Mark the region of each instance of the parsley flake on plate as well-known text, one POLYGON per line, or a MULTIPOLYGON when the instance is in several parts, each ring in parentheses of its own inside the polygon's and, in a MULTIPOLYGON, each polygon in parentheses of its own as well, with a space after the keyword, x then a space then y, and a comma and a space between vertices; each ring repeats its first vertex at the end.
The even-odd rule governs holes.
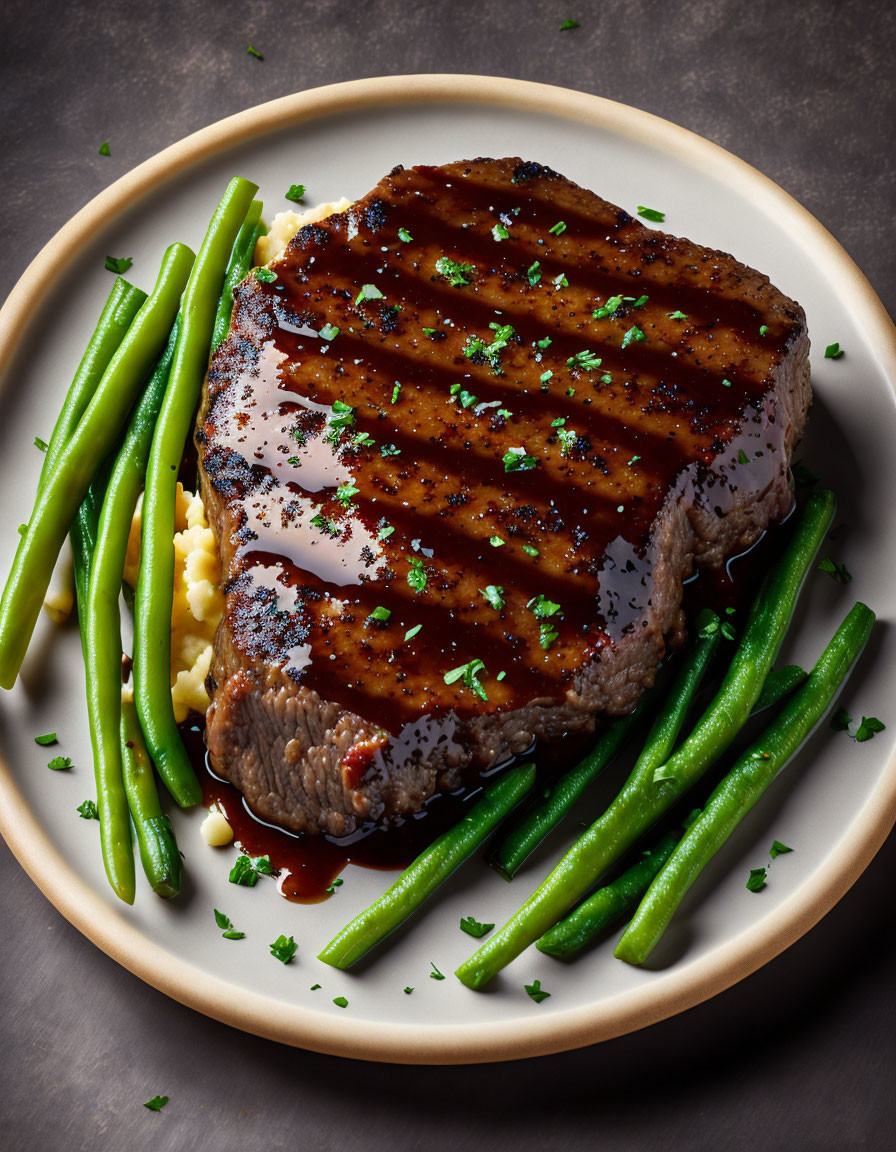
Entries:
POLYGON ((478 678, 481 673, 487 670, 483 660, 476 658, 443 674, 443 681, 446 685, 450 685, 462 679, 465 687, 484 701, 488 701, 488 697, 478 678))
POLYGON ((665 221, 665 212, 639 205, 637 209, 638 215, 652 222, 661 223, 665 221))
POLYGON ((419 624, 412 627, 406 631, 404 638, 405 641, 412 639, 421 631, 422 625, 419 624))
POLYGON ((106 255, 104 265, 105 269, 117 274, 124 274, 131 267, 133 262, 132 258, 118 258, 106 255))
POLYGON ((100 820, 96 803, 92 800, 88 799, 78 806, 76 810, 83 820, 100 820))
POLYGON ((329 342, 336 338, 340 334, 340 329, 335 325, 328 323, 320 329, 319 334, 322 340, 329 342))
POLYGON ((292 184, 285 194, 285 198, 290 201, 297 203, 302 201, 306 193, 306 187, 302 184, 292 184))
POLYGON ((260 61, 264 60, 264 56, 252 45, 248 45, 246 50, 248 54, 252 55, 252 56, 260 61))
POLYGON ((48 764, 48 768, 55 771, 67 770, 72 768, 72 761, 70 757, 58 756, 50 760, 48 764))
POLYGON ((633 325, 624 335, 621 345, 623 349, 628 347, 633 343, 644 341, 646 337, 643 331, 637 325, 633 325))
POLYGON ((43 440, 39 437, 34 437, 34 443, 35 447, 44 452, 46 452, 49 445, 43 440))
POLYGON ((460 919, 460 930, 475 938, 481 938, 494 928, 494 923, 484 923, 477 921, 473 916, 468 916, 460 919))
POLYGON ((240 886, 255 887, 259 875, 272 875, 273 871, 270 859, 267 855, 256 857, 240 854, 237 858, 229 874, 229 882, 240 886))
POLYGON ((274 283, 277 279, 277 274, 268 268, 262 267, 253 268, 253 275, 255 279, 263 283, 274 283))
POLYGON ((382 606, 376 606, 370 614, 369 619, 379 622, 387 623, 391 616, 391 610, 382 606))
POLYGON ((413 238, 407 229, 401 226, 398 230, 398 235, 400 240, 405 243, 411 242, 413 238))
POLYGON ((407 584, 414 590, 415 594, 419 593, 425 590, 427 586, 427 574, 424 567, 423 561, 418 559, 410 559, 410 569, 407 575, 407 584))
POLYGON ((480 594, 485 598, 489 605, 497 611, 501 611, 504 608, 505 602, 503 598, 503 587, 495 585, 487 585, 485 589, 480 589, 480 594))
POLYGON ((550 997, 550 993, 542 989, 540 980, 536 979, 531 985, 524 985, 525 990, 529 997, 537 1003, 541 1003, 545 999, 550 997))
POLYGON ((446 979, 444 975, 437 967, 434 962, 430 962, 432 970, 429 974, 430 978, 439 981, 446 979))
POLYGON ((827 346, 824 353, 824 358, 835 359, 839 359, 845 354, 838 341, 827 346))
POLYGON ((506 473, 517 471, 529 470, 537 467, 539 462, 536 458, 526 453, 523 447, 509 449, 502 458, 504 469, 506 473))
POLYGON ((228 917, 217 909, 213 909, 216 924, 222 931, 223 938, 231 940, 244 939, 245 933, 234 929, 232 923, 228 917))
POLYGON ((338 996, 333 999, 333 1004, 341 1008, 347 1008, 349 1003, 346 997, 342 996, 338 996))
POLYGON ((579 22, 572 19, 565 19, 560 27, 561 31, 578 29, 580 26, 579 22))
POLYGON ((849 582, 853 577, 845 565, 826 557, 819 562, 817 570, 827 573, 836 581, 845 584, 849 582))
POLYGON ((774 860, 780 855, 792 852, 794 850, 775 839, 769 851, 770 858, 774 860))
POLYGON ((99 147, 98 152, 101 156, 109 157, 111 154, 110 146, 108 141, 104 141, 99 147))
POLYGON ((497 242, 508 239, 510 234, 508 228, 502 223, 498 223, 492 228, 491 232, 493 239, 497 242))
POLYGON ((764 866, 759 868, 751 869, 749 877, 746 883, 746 888, 752 892, 759 892, 766 886, 767 870, 764 866))
POLYGON ((292 936, 287 937, 281 934, 276 941, 269 945, 271 954, 285 965, 291 962, 297 950, 297 944, 292 936))
POLYGON ((166 1094, 165 1096, 157 1095, 150 1100, 144 1103, 144 1107, 154 1112, 160 1112, 165 1105, 169 1102, 169 1098, 166 1094))

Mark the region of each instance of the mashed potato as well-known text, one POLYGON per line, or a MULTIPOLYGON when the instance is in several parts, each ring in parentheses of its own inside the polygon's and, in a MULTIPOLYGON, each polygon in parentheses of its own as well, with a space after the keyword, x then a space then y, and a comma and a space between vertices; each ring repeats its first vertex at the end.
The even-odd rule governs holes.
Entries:
POLYGON ((282 253, 289 241, 300 228, 308 224, 319 222, 332 214, 344 211, 351 206, 351 202, 343 197, 338 201, 324 203, 300 213, 290 210, 277 214, 272 221, 267 235, 260 237, 255 248, 255 265, 267 264, 282 253))
MULTIPOLYGON (((223 597, 220 590, 220 561, 201 498, 187 491, 178 483, 175 510, 175 566, 172 617, 171 670, 172 700, 177 721, 185 720, 190 710, 203 714, 210 703, 204 682, 210 667, 213 637, 223 612, 223 597)), ((142 497, 133 518, 128 544, 124 576, 127 583, 135 588, 139 567, 142 497)))

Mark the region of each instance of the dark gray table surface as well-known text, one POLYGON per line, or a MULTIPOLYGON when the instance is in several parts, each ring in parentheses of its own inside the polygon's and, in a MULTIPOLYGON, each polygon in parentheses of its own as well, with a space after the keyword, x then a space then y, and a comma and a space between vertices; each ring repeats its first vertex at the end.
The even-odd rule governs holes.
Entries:
MULTIPOLYGON (((887 1149, 895 1146, 896 946, 891 904, 896 845, 892 837, 853 890, 807 937, 745 982, 690 1012, 634 1035, 578 1052, 512 1064, 438 1069, 369 1065, 296 1051, 232 1031, 165 998, 103 956, 60 917, 0 844, 0 1147, 10 1150, 271 1149, 501 1148, 704 1149, 887 1149), (172 1100, 159 1116, 140 1105, 159 1091, 172 1100)), ((251 3, 6 0, 0 19, 3 58, 0 134, 3 162, 0 298, 4 298, 37 250, 87 200, 140 161, 195 129, 256 103, 318 84, 381 74, 441 71, 513 76, 581 89, 658 113, 731 149, 792 192, 847 247, 893 314, 896 309, 894 154, 896 150, 896 6, 888 2, 579 0, 455 0, 454 4, 262 0, 251 3), (114 142, 110 159, 96 154, 102 139, 114 142), (579 30, 558 31, 565 17, 577 18, 579 30), (246 54, 249 42, 264 52, 263 63, 246 54)))

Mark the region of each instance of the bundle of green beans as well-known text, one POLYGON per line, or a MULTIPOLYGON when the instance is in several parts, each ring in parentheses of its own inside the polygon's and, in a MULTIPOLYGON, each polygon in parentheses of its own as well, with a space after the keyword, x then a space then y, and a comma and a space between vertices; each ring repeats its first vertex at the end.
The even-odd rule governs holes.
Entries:
POLYGON ((733 740, 754 707, 783 640, 802 584, 831 522, 835 506, 833 494, 825 491, 813 494, 805 504, 788 547, 766 579, 752 607, 742 637, 719 690, 690 735, 664 764, 637 766, 608 810, 583 834, 517 913, 456 971, 459 980, 473 989, 481 988, 506 965, 568 913, 615 860, 632 845, 695 783, 733 740))
POLYGON ((131 824, 135 827, 143 868, 155 892, 172 897, 181 887, 181 863, 171 825, 161 808, 150 759, 133 703, 120 693, 122 651, 118 603, 128 536, 139 492, 146 481, 149 531, 144 527, 143 581, 159 595, 160 607, 142 600, 138 629, 143 654, 149 645, 153 654, 139 664, 140 698, 162 706, 149 715, 149 741, 161 775, 179 804, 198 802, 200 789, 172 724, 169 662, 173 561, 173 511, 177 468, 211 351, 228 332, 234 287, 250 268, 256 239, 263 229, 254 184, 235 178, 215 211, 198 257, 180 243, 168 248, 151 297, 119 278, 114 285, 68 391, 48 446, 33 510, 0 601, 0 684, 10 688, 18 674, 58 552, 67 531, 72 539, 78 614, 86 666, 87 694, 103 860, 110 885, 121 899, 133 903, 135 888, 131 824), (152 658, 164 646, 164 658, 152 658))

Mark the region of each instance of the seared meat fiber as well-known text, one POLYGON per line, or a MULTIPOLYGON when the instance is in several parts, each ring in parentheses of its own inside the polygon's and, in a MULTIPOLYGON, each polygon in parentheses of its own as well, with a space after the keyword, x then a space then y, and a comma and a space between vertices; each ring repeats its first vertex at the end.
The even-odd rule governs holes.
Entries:
POLYGON ((226 603, 211 670, 207 741, 215 769, 241 789, 258 816, 293 830, 345 834, 364 821, 390 823, 419 810, 429 797, 567 730, 591 730, 597 716, 629 712, 682 632, 682 584, 696 565, 716 565, 749 545, 792 505, 786 470, 810 401, 805 317, 800 307, 734 258, 658 232, 548 169, 511 158, 394 171, 349 210, 301 230, 271 267, 275 280, 247 279, 237 291, 231 335, 213 358, 197 434, 205 499, 223 557, 226 603))

